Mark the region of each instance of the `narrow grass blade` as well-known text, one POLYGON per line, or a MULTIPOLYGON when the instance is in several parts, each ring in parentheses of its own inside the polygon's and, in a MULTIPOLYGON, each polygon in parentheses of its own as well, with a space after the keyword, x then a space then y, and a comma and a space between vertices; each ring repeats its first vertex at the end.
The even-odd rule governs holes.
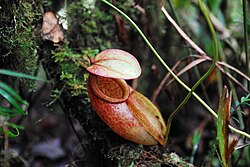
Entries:
POLYGON ((201 133, 202 133, 200 129, 198 129, 194 134, 193 138, 192 139, 192 144, 193 148, 191 157, 190 158, 190 163, 193 164, 194 162, 194 160, 195 154, 198 148, 199 142, 201 137, 201 133))
POLYGON ((19 114, 20 113, 16 112, 16 109, 12 109, 0 106, 0 114, 1 116, 10 117, 15 116, 19 114))
MULTIPOLYGON (((8 137, 13 138, 17 137, 18 135, 19 137, 20 131, 19 133, 19 129, 23 129, 23 126, 18 125, 10 123, 8 123, 4 126, 6 126, 8 131, 7 132, 8 137)), ((0 133, 4 133, 4 132, 3 128, 0 128, 0 133)))
MULTIPOLYGON (((200 59, 195 60, 189 64, 176 74, 178 77, 192 68, 196 66, 205 61, 208 61, 202 57, 198 58, 200 59)), ((168 82, 166 86, 170 85, 175 79, 174 78, 172 79, 168 82)))
POLYGON ((5 75, 7 75, 15 77, 23 78, 32 80, 36 80, 46 82, 50 82, 48 81, 35 76, 29 75, 22 73, 9 70, 4 69, 0 69, 0 74, 5 75))
POLYGON ((15 110, 17 113, 26 115, 27 114, 21 107, 15 99, 7 92, 1 88, 0 89, 0 95, 8 101, 15 109, 15 110))
POLYGON ((6 84, 0 81, 0 88, 4 89, 4 90, 12 96, 18 101, 23 104, 26 105, 28 104, 25 100, 20 97, 18 93, 16 93, 16 91, 12 88, 6 84))

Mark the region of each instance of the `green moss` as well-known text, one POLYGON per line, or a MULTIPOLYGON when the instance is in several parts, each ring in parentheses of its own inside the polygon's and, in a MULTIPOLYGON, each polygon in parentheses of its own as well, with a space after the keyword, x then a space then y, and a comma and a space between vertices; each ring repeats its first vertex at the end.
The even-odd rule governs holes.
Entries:
POLYGON ((115 27, 115 23, 112 15, 108 13, 101 11, 99 7, 87 8, 85 1, 80 1, 76 2, 72 2, 68 4, 67 11, 67 15, 66 19, 68 22, 68 29, 66 32, 66 37, 65 41, 67 41, 58 48, 53 51, 53 57, 54 61, 59 65, 59 77, 62 82, 66 85, 66 90, 70 90, 72 96, 79 96, 87 94, 87 90, 86 86, 87 78, 88 74, 85 69, 90 64, 88 56, 93 57, 101 50, 107 49, 113 47, 117 47, 122 43, 119 43, 116 37, 115 27))
POLYGON ((96 54, 99 50, 93 50, 87 49, 89 50, 83 50, 79 53, 74 52, 74 51, 65 44, 65 45, 62 46, 53 51, 53 57, 52 57, 57 64, 58 62, 60 74, 60 80, 64 82, 64 83, 70 91, 72 96, 76 96, 85 95, 87 94, 87 87, 86 89, 87 77, 88 75, 84 69, 85 68, 90 65, 90 62, 88 56, 92 54, 96 54))
MULTIPOLYGON (((39 10, 41 4, 35 3, 31 0, 19 0, 11 2, 4 0, 1 4, 0 16, 1 20, 0 29, 0 41, 1 45, 0 50, 2 58, 0 59, 1 68, 4 68, 33 75, 34 75, 35 71, 37 67, 37 58, 38 60, 37 51, 37 47, 34 28, 38 21, 41 17, 41 10, 39 10)), ((26 86, 22 86, 27 90, 32 90, 34 87, 34 82, 26 80, 18 79, 18 83, 26 86)))
MULTIPOLYGON (((97 49, 101 50, 110 48, 112 42, 112 46, 117 46, 120 44, 115 37, 116 35, 115 28, 115 24, 113 16, 100 10, 101 8, 97 7, 93 8, 86 8, 83 0, 78 2, 74 2, 70 3, 67 9, 68 14, 67 17, 69 27, 67 31, 67 39, 69 42, 69 46, 73 48, 86 48, 97 49)), ((100 4, 95 4, 98 5, 100 4)))

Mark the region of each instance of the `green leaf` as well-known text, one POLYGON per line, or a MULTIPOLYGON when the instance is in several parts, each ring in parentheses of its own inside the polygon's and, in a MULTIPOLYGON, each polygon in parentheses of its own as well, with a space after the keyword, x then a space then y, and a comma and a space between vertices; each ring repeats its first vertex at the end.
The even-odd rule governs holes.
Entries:
POLYGON ((192 163, 193 165, 194 161, 194 157, 196 152, 198 148, 199 142, 201 137, 202 129, 198 128, 200 129, 196 130, 192 138, 192 147, 193 145, 192 153, 190 159, 190 163, 192 163))
POLYGON ((15 116, 19 114, 16 110, 17 109, 12 109, 0 106, 0 114, 1 116, 10 117, 15 116))
MULTIPOLYGON (((8 123, 5 125, 7 128, 7 133, 8 137, 13 138, 17 137, 18 135, 19 137, 20 131, 19 133, 19 129, 23 129, 23 126, 18 125, 10 123, 8 123), (9 130, 10 129, 12 130, 9 130)), ((0 128, 0 133, 4 133, 4 132, 3 128, 0 128)))
POLYGON ((248 103, 246 104, 250 103, 250 95, 249 93, 246 97, 242 97, 241 100, 242 105, 244 103, 248 103))
POLYGON ((29 104, 25 101, 25 100, 20 97, 18 93, 16 93, 16 91, 6 84, 0 81, 0 88, 4 89, 4 90, 12 96, 21 103, 25 105, 29 104))
POLYGON ((49 81, 42 79, 38 77, 33 76, 18 72, 16 72, 9 70, 4 69, 0 69, 0 74, 5 75, 7 75, 15 77, 23 78, 32 80, 36 80, 45 82, 49 82, 49 81))
POLYGON ((18 113, 26 115, 28 113, 26 112, 25 112, 14 98, 7 92, 1 88, 0 89, 0 95, 8 101, 15 109, 16 110, 12 110, 18 113))
POLYGON ((198 148, 199 140, 200 142, 201 133, 199 129, 198 131, 196 131, 192 139, 192 144, 194 149, 197 149, 198 148))
POLYGON ((138 62, 134 56, 129 53, 122 50, 116 49, 109 49, 103 51, 96 55, 92 61, 93 64, 87 68, 88 71, 93 74, 105 77, 113 78, 132 79, 137 78, 140 76, 141 72, 141 68, 138 62))
POLYGON ((92 49, 94 50, 88 49, 86 50, 82 50, 82 53, 87 55, 91 58, 94 58, 96 54, 97 55, 99 52, 99 50, 97 49, 92 49))
MULTIPOLYGON (((6 84, 2 82, 0 82, 0 96, 6 100, 12 106, 8 107, 0 106, 0 116, 9 117, 11 117, 20 114, 26 115, 28 113, 22 109, 21 104, 26 105, 28 105, 28 103, 20 97, 16 91, 6 84)), ((1 125, 0 129, 0 133, 7 133, 8 137, 13 138, 18 136, 19 134, 19 129, 22 129, 23 127, 18 125, 9 123, 8 122, 1 125), (7 130, 3 131, 4 127, 2 126, 5 126, 7 130)))

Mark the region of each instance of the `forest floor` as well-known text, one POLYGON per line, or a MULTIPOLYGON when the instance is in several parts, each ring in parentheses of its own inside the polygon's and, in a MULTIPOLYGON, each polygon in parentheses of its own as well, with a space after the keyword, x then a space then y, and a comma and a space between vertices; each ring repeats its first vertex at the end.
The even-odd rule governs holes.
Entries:
POLYGON ((30 112, 28 116, 24 116, 17 118, 13 122, 21 120, 21 124, 24 128, 24 130, 20 131, 20 136, 14 139, 9 139, 10 144, 9 148, 11 152, 16 154, 16 156, 11 158, 9 161, 14 166, 18 165, 22 166, 22 163, 24 166, 39 167, 60 167, 65 166, 68 164, 73 164, 75 159, 81 156, 82 149, 79 141, 75 133, 72 129, 71 122, 76 131, 81 131, 81 125, 77 121, 73 120, 70 121, 64 114, 59 104, 53 104, 52 106, 48 106, 51 99, 51 89, 48 84, 44 84, 39 86, 37 90, 33 95, 33 103, 29 105, 31 105, 30 112))

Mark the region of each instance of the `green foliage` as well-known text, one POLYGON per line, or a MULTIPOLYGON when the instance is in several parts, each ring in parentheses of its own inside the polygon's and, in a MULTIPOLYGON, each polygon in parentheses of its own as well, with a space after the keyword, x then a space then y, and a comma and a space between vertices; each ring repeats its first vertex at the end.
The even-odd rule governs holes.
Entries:
POLYGON ((82 50, 82 52, 84 55, 88 55, 88 57, 93 58, 95 58, 93 57, 99 53, 99 50, 97 49, 92 49, 94 50, 88 49, 86 50, 82 50))
POLYGON ((27 112, 23 110, 22 106, 27 106, 28 104, 27 102, 20 97, 16 91, 9 86, 3 82, 0 82, 0 92, 1 100, 0 113, 0 134, 3 133, 1 134, 7 133, 8 136, 13 138, 19 135, 19 129, 22 129, 22 126, 17 126, 19 125, 13 124, 8 122, 8 118, 19 114, 23 115, 27 115, 27 112), (6 132, 5 130, 6 128, 6 132))
POLYGON ((181 0, 183 1, 177 0, 173 0, 173 2, 172 3, 175 8, 183 8, 181 9, 185 8, 189 10, 190 10, 191 5, 192 6, 189 0, 181 0))
POLYGON ((222 0, 207 0, 207 4, 210 9, 215 16, 217 16, 222 23, 225 23, 225 21, 223 13, 221 9, 222 0))
POLYGON ((222 0, 207 0, 206 2, 213 13, 218 13, 219 9, 220 11, 220 6, 222 2, 222 0))
POLYGON ((33 76, 25 74, 26 73, 15 72, 10 70, 0 69, 0 74, 5 75, 16 77, 21 78, 32 80, 36 80, 45 82, 49 82, 46 80, 42 79, 38 77, 33 76))
MULTIPOLYGON (((17 137, 19 134, 19 130, 24 128, 23 127, 9 122, 9 118, 18 115, 25 115, 29 114, 23 109, 28 106, 28 103, 12 88, 7 84, 3 82, 0 81, 0 103, 1 101, 0 110, 0 133, 4 134, 5 132, 10 138, 17 137)), ((0 74, 12 76, 20 78, 23 78, 32 80, 36 80, 45 81, 37 77, 32 76, 22 73, 15 72, 13 71, 0 69, 0 74)))
POLYGON ((219 155, 217 147, 217 141, 215 140, 211 140, 209 141, 209 145, 208 154, 206 156, 204 166, 220 166, 221 162, 220 164, 220 159, 218 159, 219 155))
POLYGON ((193 149, 192 150, 192 154, 190 158, 190 163, 193 164, 194 162, 194 157, 196 152, 198 148, 201 137, 202 131, 201 129, 198 129, 194 134, 192 138, 192 145, 193 149))
POLYGON ((245 96, 241 97, 241 100, 240 103, 236 106, 240 105, 244 105, 244 104, 249 106, 250 108, 250 94, 248 94, 248 95, 244 97, 245 96))
POLYGON ((250 162, 250 148, 249 146, 245 146, 244 150, 241 150, 244 148, 237 150, 235 150, 232 155, 232 159, 235 160, 231 163, 233 164, 237 163, 237 167, 244 167, 249 166, 250 162))
POLYGON ((1 106, 0 109, 1 109, 0 114, 6 116, 13 116, 17 114, 22 114, 26 115, 27 114, 22 108, 20 105, 20 104, 27 105, 27 102, 22 99, 15 91, 15 90, 10 87, 6 84, 2 82, 0 82, 0 93, 1 97, 3 97, 10 105, 10 107, 5 107, 1 106))
POLYGON ((231 108, 231 112, 230 110, 231 114, 232 114, 237 111, 238 112, 242 112, 243 114, 243 111, 239 109, 240 107, 249 106, 250 108, 250 94, 247 95, 242 97, 241 97, 240 101, 236 101, 235 104, 235 108, 231 108))
POLYGON ((90 62, 88 57, 88 53, 92 56, 98 51, 89 49, 85 50, 82 50, 81 53, 77 53, 73 52, 73 50, 66 45, 63 47, 57 48, 54 52, 53 50, 53 55, 54 61, 58 63, 60 68, 61 73, 60 74, 60 80, 64 82, 71 91, 72 96, 85 95, 87 94, 86 82, 87 84, 87 78, 88 74, 87 73, 83 71, 83 69, 89 66, 90 62))

